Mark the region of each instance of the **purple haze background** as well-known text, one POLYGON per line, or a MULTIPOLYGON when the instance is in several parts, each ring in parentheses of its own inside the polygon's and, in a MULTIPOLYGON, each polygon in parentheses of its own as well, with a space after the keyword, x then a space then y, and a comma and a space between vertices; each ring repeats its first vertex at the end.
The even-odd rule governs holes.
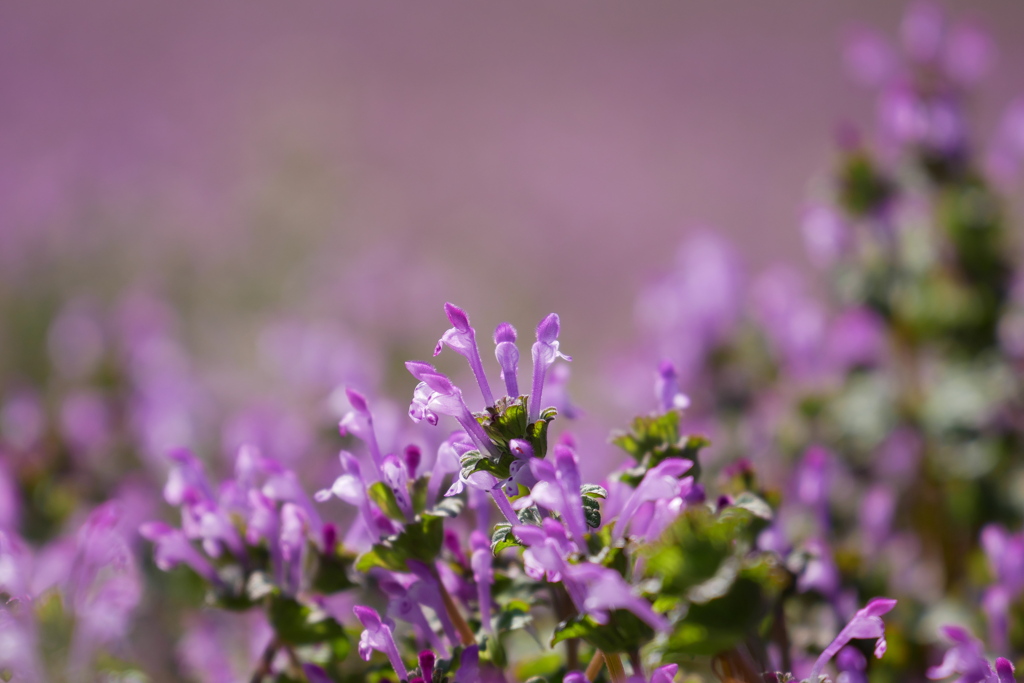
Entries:
MULTIPOLYGON (((585 365, 631 337, 632 305, 640 285, 669 266, 676 246, 689 231, 710 228, 729 236, 755 268, 777 260, 805 263, 796 222, 813 181, 828 169, 837 122, 872 123, 873 98, 847 78, 841 58, 842 40, 852 26, 871 25, 893 35, 906 5, 885 0, 733 5, 692 2, 427 3, 175 3, 160 6, 107 0, 87 3, 45 2, 6 4, 0 12, 0 152, 5 160, 0 186, 8 270, 27 269, 44 278, 47 259, 26 258, 10 244, 35 244, 37 253, 64 250, 64 262, 121 252, 119 277, 154 283, 183 268, 203 287, 195 305, 239 317, 232 282, 262 282, 260 293, 280 308, 362 306, 361 325, 395 316, 411 320, 409 348, 431 348, 445 299, 474 311, 477 328, 488 329, 506 316, 525 326, 553 309, 563 314, 565 347, 585 365), (372 293, 386 282, 389 296, 372 293)), ((985 130, 1022 86, 1024 5, 987 1, 952 4, 953 14, 973 16, 994 33, 999 59, 975 114, 985 130)), ((224 347, 221 330, 208 345, 224 347)))

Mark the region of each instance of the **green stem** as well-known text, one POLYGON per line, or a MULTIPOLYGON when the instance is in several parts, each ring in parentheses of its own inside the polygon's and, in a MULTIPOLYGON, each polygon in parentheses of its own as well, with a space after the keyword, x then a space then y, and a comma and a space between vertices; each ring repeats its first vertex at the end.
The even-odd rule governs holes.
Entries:
POLYGON ((612 683, 626 683, 627 679, 624 667, 619 654, 615 653, 605 653, 604 657, 611 677, 612 683))
POLYGON ((476 643, 475 635, 469 625, 461 614, 453 599, 444 586, 439 574, 435 566, 431 565, 431 571, 438 587, 447 613, 460 637, 461 644, 468 647, 476 643))

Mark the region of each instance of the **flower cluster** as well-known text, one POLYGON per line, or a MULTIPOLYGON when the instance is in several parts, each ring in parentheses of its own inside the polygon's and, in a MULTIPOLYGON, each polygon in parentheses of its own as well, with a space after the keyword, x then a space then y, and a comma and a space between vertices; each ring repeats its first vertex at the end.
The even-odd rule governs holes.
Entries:
POLYGON ((445 303, 448 324, 428 361, 406 361, 401 402, 389 403, 376 357, 334 326, 281 321, 266 328, 257 346, 281 394, 258 396, 193 361, 169 308, 149 297, 131 296, 109 311, 82 299, 48 313, 42 340, 29 333, 15 345, 24 378, 0 387, 0 680, 14 682, 188 679, 207 683, 545 683, 884 683, 912 680, 1012 683, 1024 650, 1024 464, 1024 279, 1011 253, 1010 213, 1002 191, 1024 151, 1019 103, 1011 105, 990 152, 982 152, 970 133, 967 100, 992 58, 988 37, 973 25, 951 23, 930 3, 909 9, 897 44, 867 30, 854 34, 846 55, 854 76, 878 92, 879 127, 875 138, 843 129, 835 168, 804 213, 802 229, 820 284, 783 265, 748 280, 733 249, 717 236, 698 236, 684 245, 673 271, 649 286, 637 303, 636 378, 619 371, 606 391, 637 415, 623 430, 589 426, 567 395, 571 357, 563 353, 559 315, 543 316, 525 343, 509 321, 480 339, 465 309, 445 303))

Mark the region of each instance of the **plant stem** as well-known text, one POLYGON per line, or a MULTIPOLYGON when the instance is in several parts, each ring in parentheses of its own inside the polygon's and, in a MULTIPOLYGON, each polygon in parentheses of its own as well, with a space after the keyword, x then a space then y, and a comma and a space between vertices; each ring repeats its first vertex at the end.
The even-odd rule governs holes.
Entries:
POLYGON ((264 650, 261 656, 256 670, 250 678, 250 683, 260 683, 264 677, 271 673, 271 667, 279 646, 276 638, 270 641, 264 650))
POLYGON ((585 675, 588 680, 592 682, 595 681, 605 663, 604 656, 602 652, 598 649, 595 653, 585 671, 585 675))
POLYGON ((604 657, 611 677, 612 683, 626 683, 627 679, 620 655, 616 653, 605 653, 604 657))
POLYGON ((431 565, 431 571, 438 587, 447 613, 458 633, 460 638, 461 644, 465 646, 470 646, 476 643, 475 637, 472 630, 461 614, 453 599, 445 587, 435 566, 431 565))

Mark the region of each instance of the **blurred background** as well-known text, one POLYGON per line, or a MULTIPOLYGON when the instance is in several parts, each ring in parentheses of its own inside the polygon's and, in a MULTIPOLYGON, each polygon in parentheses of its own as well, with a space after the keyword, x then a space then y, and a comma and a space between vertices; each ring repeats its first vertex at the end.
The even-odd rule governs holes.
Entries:
MULTIPOLYGON (((608 407, 605 382, 588 381, 612 350, 635 343, 634 302, 643 285, 672 266, 677 245, 694 231, 716 232, 731 240, 754 271, 774 262, 806 263, 798 226, 802 209, 834 167, 836 131, 845 123, 871 130, 875 97, 854 83, 843 66, 842 44, 856 28, 869 25, 895 37, 905 6, 888 0, 731 7, 719 3, 651 2, 639 8, 618 3, 571 2, 481 6, 474 3, 176 3, 167 6, 103 0, 86 4, 43 2, 6 4, 0 12, 0 155, 0 257, 7 321, 20 320, 1 343, 25 348, 0 360, 3 372, 38 382, 48 359, 39 350, 53 315, 73 301, 95 309, 141 293, 170 307, 188 353, 234 394, 270 389, 279 378, 256 375, 262 334, 271 319, 332 321, 361 346, 349 355, 376 356, 362 368, 398 369, 384 384, 401 401, 413 385, 395 361, 426 356, 444 325, 442 302, 454 301, 470 311, 479 330, 508 318, 526 330, 550 310, 562 314, 564 348, 576 357, 573 385, 591 411, 608 407)), ((949 8, 992 31, 998 59, 971 111, 978 130, 989 131, 1022 85, 1024 5, 986 0, 949 8)))
MULTIPOLYGON (((908 3, 885 0, 773 3, 519 1, 515 3, 431 2, 174 2, 34 0, 0 5, 0 504, 0 528, 18 528, 31 543, 45 543, 78 527, 87 508, 115 496, 126 511, 126 534, 141 548, 133 523, 167 514, 154 493, 166 478, 168 449, 189 445, 223 475, 243 442, 299 471, 312 491, 336 476, 337 419, 348 408, 339 386, 354 385, 370 395, 380 433, 433 448, 443 435, 412 436, 404 415, 414 384, 399 361, 428 358, 447 323, 441 306, 451 300, 468 310, 482 340, 503 319, 519 325, 523 350, 536 322, 553 310, 562 316, 562 349, 574 357, 569 393, 586 412, 578 428, 585 476, 599 476, 622 457, 605 443, 608 430, 654 403, 651 381, 657 357, 632 354, 633 367, 614 367, 644 345, 640 296, 659 276, 700 262, 677 258, 678 246, 691 236, 713 233, 733 242, 753 274, 779 261, 810 271, 799 226, 807 204, 826 194, 837 164, 839 130, 874 130, 877 95, 856 84, 844 64, 843 46, 858 27, 874 27, 894 41, 908 3)), ((1007 0, 944 2, 951 15, 988 29, 998 52, 987 78, 968 104, 979 150, 1024 88, 1024 4, 1007 0)), ((136 633, 137 649, 169 660, 167 633, 136 633)), ((173 590, 139 608, 146 616, 180 600, 173 590)), ((442 371, 466 374, 462 361, 449 352, 438 360, 442 371)), ((1019 178, 1008 196, 1024 211, 1019 178)), ((739 272, 731 262, 708 264, 710 271, 739 272)), ((700 403, 703 386, 683 386, 700 403)))

